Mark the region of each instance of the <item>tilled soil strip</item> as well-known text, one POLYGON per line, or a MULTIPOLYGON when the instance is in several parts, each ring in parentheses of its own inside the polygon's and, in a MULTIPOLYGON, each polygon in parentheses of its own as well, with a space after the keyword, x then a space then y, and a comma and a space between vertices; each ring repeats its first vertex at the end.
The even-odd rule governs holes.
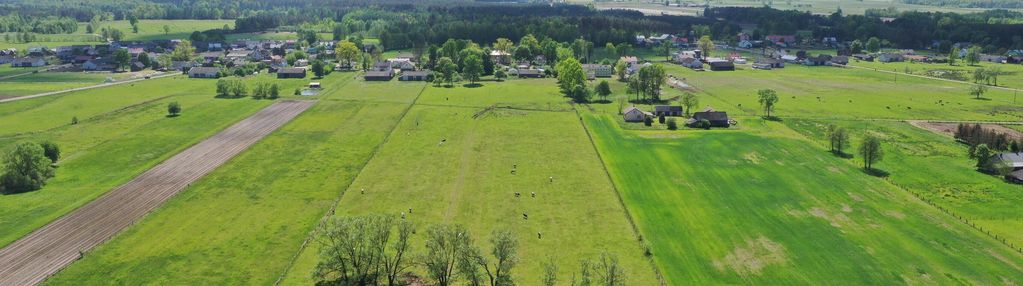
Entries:
POLYGON ((111 238, 118 232, 137 221, 171 197, 286 123, 313 105, 314 101, 281 101, 270 106, 168 159, 114 190, 46 225, 0 250, 0 285, 36 285, 76 260, 85 252, 111 238))

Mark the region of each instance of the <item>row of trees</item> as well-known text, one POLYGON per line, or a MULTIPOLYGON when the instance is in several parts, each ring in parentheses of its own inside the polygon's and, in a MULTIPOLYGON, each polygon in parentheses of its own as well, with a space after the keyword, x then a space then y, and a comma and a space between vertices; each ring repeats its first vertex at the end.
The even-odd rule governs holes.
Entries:
POLYGON ((1023 140, 1015 140, 1007 134, 1002 132, 998 132, 989 128, 984 128, 979 124, 967 124, 959 123, 953 135, 955 139, 970 146, 970 153, 972 158, 976 146, 983 144, 996 151, 1005 151, 1018 152, 1023 151, 1023 140))
POLYGON ((55 165, 60 158, 60 148, 52 142, 37 143, 33 142, 23 142, 18 144, 3 157, 3 167, 0 176, 0 193, 5 194, 19 193, 37 190, 43 187, 47 180, 55 176, 55 165))
MULTIPOLYGON (((461 225, 440 224, 429 227, 425 233, 425 250, 416 252, 411 239, 417 232, 413 223, 405 219, 382 215, 367 215, 336 218, 329 221, 318 229, 314 242, 320 245, 319 261, 313 273, 314 279, 324 284, 353 285, 376 285, 384 281, 388 285, 405 285, 403 278, 413 267, 418 266, 425 270, 425 276, 439 286, 457 285, 462 284, 476 286, 488 285, 493 286, 524 284, 534 284, 517 282, 513 271, 519 263, 518 251, 519 243, 514 233, 500 229, 493 231, 488 240, 490 247, 488 252, 480 248, 469 230, 461 225)), ((591 285, 614 286, 624 285, 625 278, 624 271, 615 256, 604 253, 598 262, 583 259, 577 282, 573 276, 573 285, 591 285)), ((540 280, 541 285, 555 285, 558 280, 558 266, 552 259, 542 263, 544 273, 540 280)))
POLYGON ((6 15, 0 15, 0 33, 15 32, 26 32, 44 34, 68 34, 76 32, 78 28, 78 23, 74 18, 64 17, 45 16, 37 17, 23 16, 17 13, 10 13, 6 15))
MULTIPOLYGON (((241 98, 249 95, 249 90, 245 83, 240 78, 222 78, 217 81, 216 88, 217 97, 232 98, 241 98)), ((256 82, 252 90, 252 97, 255 99, 277 99, 280 95, 280 88, 277 83, 256 82)))

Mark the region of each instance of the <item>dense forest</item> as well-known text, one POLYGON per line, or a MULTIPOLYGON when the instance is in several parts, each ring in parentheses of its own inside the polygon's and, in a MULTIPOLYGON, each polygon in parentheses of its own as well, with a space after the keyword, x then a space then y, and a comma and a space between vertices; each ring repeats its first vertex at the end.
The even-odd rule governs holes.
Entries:
POLYGON ((1023 1, 1017 0, 899 0, 900 2, 908 4, 939 6, 970 8, 1000 8, 1004 9, 1023 8, 1023 1))
MULTIPOLYGON (((860 15, 843 15, 840 11, 828 16, 818 15, 797 11, 785 11, 768 8, 750 8, 728 7, 705 9, 706 16, 733 22, 757 24, 753 36, 772 34, 793 34, 800 35, 799 31, 809 31, 816 40, 825 37, 836 37, 841 40, 866 40, 873 37, 888 41, 890 47, 909 48, 929 48, 938 43, 940 50, 947 50, 953 43, 967 42, 980 46, 989 52, 996 52, 1000 50, 1023 48, 1023 24, 1014 23, 1023 18, 1023 13, 999 10, 967 14, 927 12, 900 12, 889 22, 879 17, 860 15)), ((719 38, 726 36, 720 29, 715 29, 713 34, 719 38)))
MULTIPOLYGON (((487 44, 500 37, 516 39, 528 34, 563 42, 581 38, 597 44, 631 42, 636 34, 669 33, 691 35, 710 35, 719 42, 734 42, 741 27, 751 28, 754 39, 773 34, 794 34, 806 40, 834 37, 844 41, 880 38, 887 47, 908 48, 939 48, 943 50, 958 42, 969 42, 991 52, 1023 48, 1023 13, 1001 10, 965 14, 909 11, 901 12, 895 9, 873 9, 864 15, 844 15, 839 11, 830 15, 815 15, 807 12, 778 10, 766 7, 722 7, 705 9, 702 17, 672 16, 643 16, 640 12, 621 10, 600 10, 580 5, 495 4, 458 0, 439 0, 414 2, 391 0, 104 0, 16 0, 0 4, 0 8, 11 12, 0 17, 0 31, 44 33, 69 33, 76 29, 75 20, 82 22, 132 18, 145 19, 236 19, 235 32, 246 32, 272 30, 333 34, 334 39, 355 37, 380 39, 384 48, 393 49, 444 43, 449 38, 465 39, 487 44)), ((936 0, 903 0, 908 1, 940 1, 936 0)))

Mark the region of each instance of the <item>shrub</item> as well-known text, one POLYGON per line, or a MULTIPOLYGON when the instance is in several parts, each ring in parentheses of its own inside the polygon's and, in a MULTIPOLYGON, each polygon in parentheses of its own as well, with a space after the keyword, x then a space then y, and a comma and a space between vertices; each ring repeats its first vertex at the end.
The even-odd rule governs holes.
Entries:
POLYGON ((677 121, 675 118, 670 118, 668 119, 667 120, 667 128, 670 130, 678 130, 677 121))
POLYGON ((54 169, 52 166, 53 161, 46 157, 44 148, 38 144, 29 142, 24 142, 19 144, 4 157, 4 173, 0 174, 0 193, 17 193, 30 191, 39 189, 44 185, 46 180, 54 176, 54 169))
POLYGON ((648 126, 652 126, 653 121, 651 117, 645 117, 644 122, 645 125, 648 126))
POLYGON ((46 141, 39 144, 44 149, 44 156, 51 160, 54 164, 59 161, 61 155, 61 152, 58 145, 50 141, 46 141))
POLYGON ((168 113, 171 117, 178 116, 182 109, 179 103, 177 102, 170 102, 167 107, 168 113))
POLYGON ((706 119, 702 119, 696 123, 698 128, 702 128, 708 130, 711 128, 711 123, 706 119))

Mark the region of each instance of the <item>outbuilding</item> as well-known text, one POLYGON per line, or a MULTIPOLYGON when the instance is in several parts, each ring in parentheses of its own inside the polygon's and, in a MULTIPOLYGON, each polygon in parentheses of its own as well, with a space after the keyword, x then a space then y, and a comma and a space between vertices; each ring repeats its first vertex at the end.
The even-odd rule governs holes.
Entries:
POLYGON ((654 116, 653 114, 648 112, 643 111, 636 107, 632 106, 627 108, 623 112, 623 117, 626 122, 643 122, 646 118, 654 116))
POLYGON ((282 68, 277 71, 277 78, 306 78, 306 69, 302 68, 282 68))
POLYGON ((403 72, 399 78, 400 81, 426 81, 430 73, 430 70, 425 70, 421 71, 407 71, 403 72))
POLYGON ((196 67, 189 69, 188 74, 190 78, 220 78, 221 69, 218 67, 196 67))
POLYGON ((710 111, 703 111, 694 113, 692 118, 688 122, 691 127, 697 127, 696 124, 703 120, 707 120, 710 124, 711 127, 730 127, 731 123, 726 112, 710 111))
POLYGON ((683 110, 681 106, 659 105, 655 107, 653 114, 657 116, 683 116, 683 110))

